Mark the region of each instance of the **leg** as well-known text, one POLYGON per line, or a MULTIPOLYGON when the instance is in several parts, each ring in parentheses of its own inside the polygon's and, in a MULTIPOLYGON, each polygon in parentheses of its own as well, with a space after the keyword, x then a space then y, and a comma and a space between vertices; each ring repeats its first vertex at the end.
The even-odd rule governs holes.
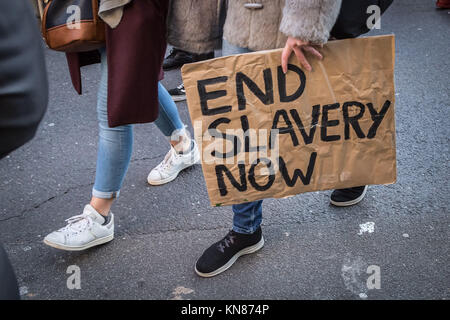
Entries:
POLYGON ((91 205, 101 214, 106 215, 109 213, 113 201, 118 195, 131 158, 133 139, 132 125, 128 125, 111 128, 109 127, 107 117, 107 64, 106 51, 102 50, 101 78, 97 100, 97 111, 99 126, 99 137, 97 163, 95 181, 92 193, 91 205))
POLYGON ((168 137, 171 145, 175 147, 184 138, 179 134, 184 133, 185 127, 179 115, 178 110, 175 103, 163 85, 159 81, 158 86, 159 115, 155 122, 155 124, 163 134, 164 136, 168 137), (173 133, 178 133, 178 135, 173 133))
MULTIPOLYGON (((234 205, 233 206, 234 217, 233 218, 233 230, 239 233, 250 234, 254 232, 260 225, 262 221, 262 200, 258 201, 234 205)), ((247 48, 242 48, 229 43, 229 42, 224 39, 222 45, 222 54, 225 56, 245 53, 252 52, 247 48)))
POLYGON ((186 63, 191 63, 208 59, 214 58, 214 51, 208 52, 209 53, 198 54, 182 50, 174 47, 171 51, 169 55, 164 59, 163 66, 164 71, 175 69, 182 67, 186 63))
POLYGON ((111 241, 114 237, 114 215, 109 211, 113 201, 118 195, 130 161, 133 141, 131 125, 109 128, 107 118, 107 68, 106 53, 103 49, 101 66, 102 74, 98 93, 97 110, 99 125, 99 138, 97 164, 95 180, 90 205, 86 205, 82 214, 69 218, 67 226, 51 233, 45 237, 44 242, 48 245, 60 249, 71 251, 79 251, 111 241))
MULTIPOLYGON (((171 52, 169 56, 164 60, 163 67, 164 71, 169 70, 176 68, 182 67, 185 63, 189 63, 206 60, 214 58, 214 52, 213 48, 209 53, 203 54, 197 54, 189 53, 185 51, 178 49, 174 48, 171 52)), ((168 92, 171 96, 173 100, 177 102, 186 100, 186 94, 183 82, 177 86, 169 90, 168 92)))
MULTIPOLYGON (((260 226, 262 219, 262 200, 250 202, 234 205, 232 206, 234 214, 233 221, 233 228, 223 239, 215 243, 207 249, 198 260, 194 269, 198 275, 204 277, 211 277, 217 275, 231 267, 240 256, 256 252, 263 247, 264 243, 260 226)), ((222 52, 223 56, 250 52, 249 49, 235 46, 229 43, 224 38, 223 43, 222 52)))
POLYGON ((245 203, 234 205, 232 207, 234 213, 233 222, 233 231, 238 233, 249 234, 253 233, 259 228, 262 221, 262 200, 257 201, 245 203))
POLYGON ((240 256, 256 252, 263 247, 264 243, 260 226, 262 219, 262 200, 258 201, 233 205, 234 216, 233 229, 221 240, 215 243, 206 250, 196 263, 195 270, 198 275, 204 277, 211 277, 219 274, 231 267, 240 256))
POLYGON ((172 98, 161 83, 158 84, 159 115, 155 123, 160 130, 168 139, 172 147, 162 162, 151 171, 147 178, 148 183, 152 185, 159 185, 167 183, 175 179, 182 170, 195 164, 200 161, 200 154, 195 141, 191 139, 182 122, 179 116, 178 110, 172 98))

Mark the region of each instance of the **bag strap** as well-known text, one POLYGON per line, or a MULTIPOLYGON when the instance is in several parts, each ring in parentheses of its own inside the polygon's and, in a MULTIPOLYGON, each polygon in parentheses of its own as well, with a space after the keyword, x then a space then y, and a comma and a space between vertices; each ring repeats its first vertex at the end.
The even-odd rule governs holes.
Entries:
POLYGON ((41 21, 42 21, 43 16, 44 12, 44 6, 42 1, 44 0, 36 0, 37 2, 37 4, 38 8, 41 21))

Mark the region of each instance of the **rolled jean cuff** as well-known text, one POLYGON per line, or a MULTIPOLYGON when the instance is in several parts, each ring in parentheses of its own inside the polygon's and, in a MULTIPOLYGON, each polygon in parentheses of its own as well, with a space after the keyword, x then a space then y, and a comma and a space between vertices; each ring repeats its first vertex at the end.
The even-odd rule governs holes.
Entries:
POLYGON ((92 190, 92 196, 97 198, 104 199, 114 199, 118 197, 120 193, 120 191, 116 191, 106 192, 100 191, 93 189, 92 190))
POLYGON ((249 231, 249 229, 245 229, 237 227, 238 226, 233 225, 233 226, 232 230, 237 233, 246 234, 252 234, 258 229, 259 225, 255 226, 254 229, 252 227, 249 231))

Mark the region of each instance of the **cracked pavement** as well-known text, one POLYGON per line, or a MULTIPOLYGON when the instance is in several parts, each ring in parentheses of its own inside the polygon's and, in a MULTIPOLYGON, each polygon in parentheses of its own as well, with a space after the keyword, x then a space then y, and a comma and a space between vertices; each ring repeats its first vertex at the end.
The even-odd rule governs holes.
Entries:
MULTIPOLYGON (((146 178, 149 170, 158 164, 168 150, 168 143, 153 124, 136 125, 133 157, 119 199, 113 208, 116 220, 116 239, 109 244, 83 252, 65 252, 47 247, 41 242, 46 234, 64 225, 64 219, 80 213, 90 196, 95 170, 97 131, 95 104, 99 75, 99 65, 83 68, 84 95, 78 96, 72 88, 63 54, 46 50, 50 87, 49 109, 34 140, 0 162, 0 237, 16 270, 23 299, 388 299, 450 299, 449 210, 449 127, 446 123, 450 116, 449 91, 450 44, 447 31, 450 24, 449 10, 435 10, 433 1, 405 1, 397 0, 382 18, 382 30, 373 30, 372 35, 396 33, 396 109, 398 182, 390 186, 371 186, 364 201, 352 208, 336 208, 329 205, 329 192, 315 192, 284 199, 265 201, 263 206, 265 247, 254 255, 243 257, 228 271, 209 280, 196 277, 193 268, 196 260, 204 249, 224 235, 231 226, 232 216, 230 207, 212 208, 209 203, 200 166, 196 165, 182 172, 174 182, 158 187, 147 185, 146 178), (371 265, 379 266, 381 271, 381 289, 367 289, 367 267, 371 265), (81 268, 81 290, 69 290, 66 285, 70 264, 81 268), (361 225, 373 223, 373 230, 364 232, 361 225)), ((179 84, 180 74, 177 70, 168 72, 163 82, 169 89, 179 84)), ((183 122, 190 124, 186 103, 177 103, 183 122)))

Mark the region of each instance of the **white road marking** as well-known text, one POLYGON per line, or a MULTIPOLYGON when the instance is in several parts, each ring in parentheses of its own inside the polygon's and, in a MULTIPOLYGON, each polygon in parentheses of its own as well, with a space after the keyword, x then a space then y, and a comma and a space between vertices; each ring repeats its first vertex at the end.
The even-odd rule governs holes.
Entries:
POLYGON ((360 229, 358 233, 358 235, 361 235, 365 233, 372 233, 374 232, 375 224, 374 222, 367 222, 363 224, 361 224, 359 225, 360 229))

